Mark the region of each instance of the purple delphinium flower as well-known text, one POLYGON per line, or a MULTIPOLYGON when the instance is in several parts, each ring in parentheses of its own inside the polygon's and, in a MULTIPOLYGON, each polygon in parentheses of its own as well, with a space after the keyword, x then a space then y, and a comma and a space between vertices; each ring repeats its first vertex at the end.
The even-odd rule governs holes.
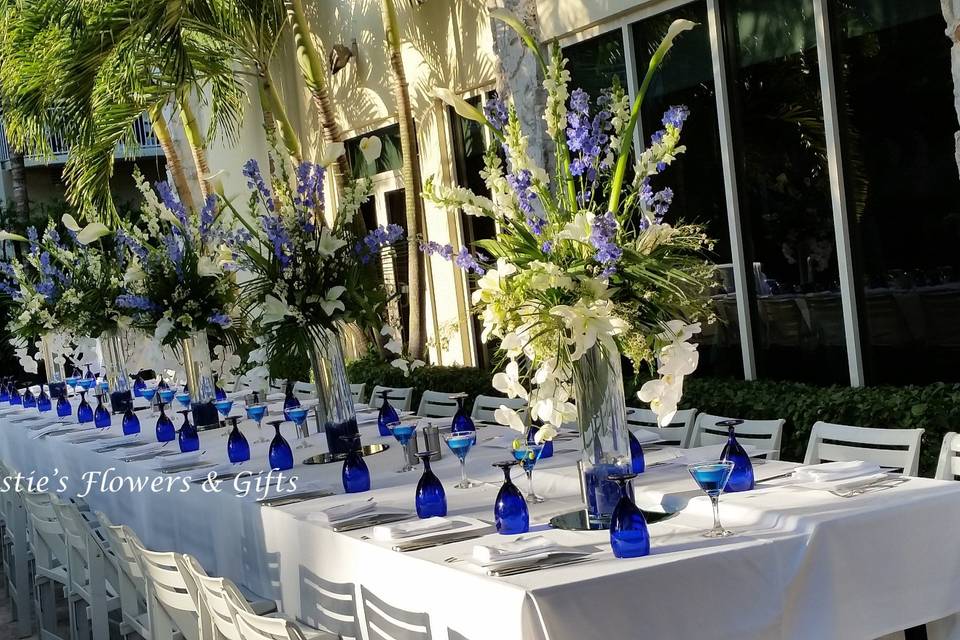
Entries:
POLYGON ((177 234, 171 233, 164 236, 164 243, 168 259, 172 263, 179 278, 182 278, 182 270, 183 250, 180 244, 177 234))
POLYGON ((286 250, 292 248, 292 242, 288 232, 284 227, 281 220, 275 216, 261 216, 260 219, 262 227, 267 235, 272 245, 275 256, 283 268, 289 265, 290 259, 286 250))
POLYGON ((546 254, 552 253, 553 249, 553 241, 544 241, 541 245, 541 251, 546 254))
POLYGON ((262 197, 268 210, 272 212, 275 208, 274 199, 270 190, 263 178, 258 164, 256 160, 251 158, 243 165, 242 174, 248 180, 247 184, 248 188, 256 190, 262 197))
POLYGON ((403 238, 405 232, 402 227, 396 224, 389 224, 385 226, 382 225, 368 232, 366 236, 355 245, 355 252, 360 258, 362 263, 366 264, 386 246, 394 244, 403 238))
POLYGON ((541 235, 546 222, 534 209, 533 202, 536 198, 536 194, 532 191, 532 171, 524 169, 505 177, 508 183, 515 193, 518 201, 519 210, 524 213, 526 222, 535 235, 541 235))
MULTIPOLYGON (((655 221, 660 223, 668 211, 673 199, 674 193, 671 188, 667 187, 658 192, 654 192, 648 177, 643 180, 638 194, 641 202, 647 210, 653 212, 655 221)), ((642 229, 646 229, 645 225, 642 229)))
POLYGON ((219 326, 225 328, 229 327, 232 323, 230 316, 222 312, 218 311, 210 315, 207 319, 208 322, 219 326))
POLYGON ((147 257, 147 250, 144 246, 131 236, 123 231, 122 229, 118 229, 115 235, 115 239, 118 245, 125 247, 132 253, 138 257, 141 261, 145 261, 147 257))
POLYGON ((498 98, 494 98, 487 101, 483 107, 483 111, 485 116, 493 128, 501 133, 508 120, 508 111, 504 102, 498 98))
POLYGON ((183 205, 174 193, 169 183, 165 181, 156 183, 155 188, 162 202, 174 215, 185 229, 188 225, 188 219, 186 210, 183 205))
POLYGON ((45 278, 36 285, 36 291, 45 297, 48 301, 52 302, 54 300, 56 288, 54 283, 50 278, 45 278))
POLYGON ((680 105, 676 106, 672 106, 663 114, 662 123, 665 126, 672 126, 681 129, 685 121, 689 117, 690 111, 686 106, 680 105))
POLYGON ((201 240, 205 241, 213 225, 215 218, 217 199, 215 195, 212 194, 207 197, 204 205, 200 212, 200 217, 199 232, 201 240))
POLYGON ((428 255, 438 255, 448 261, 452 259, 453 255, 453 249, 451 245, 447 244, 442 244, 432 241, 421 241, 418 246, 422 252, 428 255))
POLYGON ((432 241, 420 241, 420 250, 428 255, 438 255, 448 261, 452 261, 459 268, 482 276, 486 271, 480 263, 478 256, 474 256, 466 247, 462 247, 459 252, 455 254, 451 245, 447 244, 442 244, 432 241))
POLYGON ((616 264, 622 256, 622 249, 616 244, 616 237, 618 226, 616 219, 611 211, 604 214, 596 216, 593 221, 590 242, 596 250, 594 259, 605 266, 603 275, 608 276, 612 274, 616 264))
POLYGON ((132 309, 148 311, 154 310, 158 307, 150 300, 143 296, 128 294, 122 294, 117 297, 115 302, 118 307, 132 309))
POLYGON ((457 266, 462 269, 480 276, 484 275, 487 271, 479 264, 477 257, 470 253, 470 252, 466 247, 462 247, 456 256, 454 261, 457 266))
MULTIPOLYGON (((323 198, 322 182, 324 174, 324 170, 321 166, 304 160, 297 167, 296 173, 297 179, 296 190, 297 194, 294 198, 294 204, 309 211, 317 207, 322 207, 324 203, 323 198)), ((306 220, 305 224, 309 225, 308 232, 312 232, 313 224, 306 220)))
POLYGON ((4 282, 0 282, 0 292, 7 295, 14 299, 19 299, 20 296, 19 289, 11 284, 4 282))
MULTIPOLYGON (((581 89, 576 89, 571 95, 567 119, 566 137, 569 150, 573 155, 570 166, 571 173, 576 176, 582 176, 591 183, 596 179, 598 159, 609 141, 608 131, 611 127, 609 110, 603 108, 591 118, 589 96, 581 89)), ((598 100, 598 107, 609 103, 609 97, 602 102, 598 100)), ((589 198, 583 197, 584 202, 589 198)))

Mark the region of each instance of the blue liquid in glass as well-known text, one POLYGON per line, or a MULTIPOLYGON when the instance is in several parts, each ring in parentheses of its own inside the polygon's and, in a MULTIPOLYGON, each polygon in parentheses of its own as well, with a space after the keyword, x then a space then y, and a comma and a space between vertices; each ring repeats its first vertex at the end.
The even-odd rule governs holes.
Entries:
POLYGON ((199 450, 200 443, 198 433, 195 427, 189 422, 189 411, 184 411, 184 422, 178 434, 178 442, 181 452, 190 452, 199 450))
POLYGON ((98 396, 98 403, 94 413, 94 425, 98 428, 108 428, 111 424, 111 416, 109 410, 103 405, 103 395, 98 396))
POLYGON ((72 415, 72 407, 69 401, 66 397, 66 394, 57 399, 57 413, 58 417, 66 417, 72 415))
POLYGON ((694 479, 704 492, 710 495, 718 495, 723 489, 728 478, 729 468, 723 465, 714 465, 693 469, 690 472, 694 479))
POLYGON ((23 394, 22 401, 22 406, 25 408, 36 408, 36 399, 28 386, 23 394))
POLYGON ((396 425, 393 429, 393 434, 401 446, 405 447, 409 441, 417 426, 413 424, 402 424, 400 425, 396 425))
POLYGON ((633 433, 628 430, 628 433, 630 448, 632 463, 632 473, 639 474, 645 470, 645 462, 643 450, 640 443, 633 433))
POLYGON ((167 388, 159 388, 159 394, 161 402, 168 404, 172 401, 175 395, 174 391, 167 388))
POLYGON ((382 395, 383 397, 383 402, 380 408, 378 416, 378 428, 380 436, 385 437, 392 435, 388 426, 399 421, 399 417, 396 411, 388 401, 388 392, 384 391, 382 395))
POLYGON ((141 429, 139 418, 132 409, 128 408, 124 414, 122 422, 123 435, 131 435, 140 433, 141 429))
POLYGON ((184 408, 190 408, 191 404, 191 398, 189 393, 182 392, 175 395, 176 399, 184 408))
POLYGON ((233 428, 229 436, 227 446, 228 458, 231 463, 238 463, 246 461, 250 459, 250 449, 248 441, 239 429, 236 419, 233 420, 233 428))
POLYGON ((77 416, 79 424, 83 424, 93 422, 94 418, 93 409, 87 401, 86 398, 86 391, 81 391, 81 401, 78 407, 77 416))
POLYGON ((265 414, 266 410, 266 405, 254 405, 247 407, 246 412, 248 418, 255 421, 260 424, 265 414))
POLYGON ((292 468, 294 463, 292 450, 290 446, 280 433, 280 422, 274 424, 276 430, 276 434, 270 444, 268 456, 271 469, 282 471, 287 470, 292 468))
POLYGON ((52 410, 52 403, 50 398, 41 385, 41 391, 37 399, 37 407, 40 412, 47 412, 52 410))
POLYGON ((160 414, 157 420, 155 429, 156 437, 159 442, 168 442, 173 441, 176 437, 176 429, 171 419, 166 414, 164 408, 165 405, 161 402, 160 407, 160 414))
POLYGON ((728 440, 721 453, 720 459, 732 462, 734 465, 725 488, 725 492, 735 492, 748 491, 754 489, 755 485, 754 471, 750 457, 736 439, 734 426, 728 426, 728 440))
POLYGON ((224 399, 225 400, 217 400, 214 404, 218 412, 222 417, 226 418, 229 414, 232 409, 233 401, 224 399))
POLYGON ((512 535, 524 533, 529 530, 529 514, 526 502, 522 493, 512 482, 510 478, 510 470, 515 465, 511 462, 497 464, 503 469, 505 478, 504 482, 497 495, 494 507, 495 524, 498 532, 504 535, 512 535))
POLYGON ((442 517, 447 515, 447 503, 442 483, 432 471, 430 464, 430 456, 432 452, 418 454, 424 466, 424 470, 416 488, 415 499, 416 510, 419 518, 442 517))
POLYGON ((371 485, 369 470, 363 458, 355 448, 351 447, 351 451, 347 455, 344 461, 341 474, 342 483, 346 493, 355 493, 368 491, 371 485))
POLYGON ((514 458, 518 461, 525 472, 529 472, 533 470, 543 451, 543 445, 533 444, 522 448, 513 450, 514 458))
POLYGON ((447 439, 447 444, 453 454, 460 460, 464 460, 474 443, 475 437, 468 434, 456 437, 451 437, 447 439))
POLYGON ((621 497, 612 515, 610 527, 610 541, 614 555, 619 558, 643 557, 650 553, 650 538, 645 519, 642 513, 628 495, 627 486, 628 479, 624 479, 621 483, 621 497))
MULTIPOLYGON (((554 452, 553 440, 549 440, 542 443, 543 449, 540 455, 540 459, 546 459, 552 457, 554 452)), ((528 430, 527 437, 527 444, 535 444, 536 440, 535 437, 540 428, 533 426, 528 430)))
POLYGON ((472 432, 474 437, 474 444, 476 439, 476 428, 474 422, 466 411, 464 405, 464 396, 457 396, 458 409, 453 418, 451 425, 451 431, 455 433, 472 432))
POLYGON ((147 400, 148 403, 152 403, 154 399, 157 394, 157 390, 158 389, 154 388, 147 387, 141 390, 141 397, 147 400))

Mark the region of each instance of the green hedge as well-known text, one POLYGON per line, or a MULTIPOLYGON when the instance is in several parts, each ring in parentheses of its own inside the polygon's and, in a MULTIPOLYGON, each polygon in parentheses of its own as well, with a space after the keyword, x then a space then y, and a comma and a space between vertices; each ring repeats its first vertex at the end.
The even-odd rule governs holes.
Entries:
MULTIPOLYGON (((921 452, 920 470, 923 475, 932 476, 936 466, 943 434, 952 430, 960 430, 960 385, 939 383, 925 386, 851 388, 847 387, 820 387, 801 383, 694 378, 685 382, 684 407, 696 407, 700 412, 750 419, 769 419, 784 418, 786 422, 781 448, 782 459, 802 461, 812 424, 823 421, 868 427, 897 428, 925 428, 921 452)), ((423 390, 464 391, 472 397, 478 394, 496 394, 490 383, 490 373, 475 368, 426 366, 416 370, 407 378, 398 370, 374 359, 364 359, 347 365, 351 382, 366 382, 368 394, 374 384, 402 387, 414 386, 414 407, 423 390)), ((641 406, 632 391, 636 385, 628 380, 628 405, 641 406)))

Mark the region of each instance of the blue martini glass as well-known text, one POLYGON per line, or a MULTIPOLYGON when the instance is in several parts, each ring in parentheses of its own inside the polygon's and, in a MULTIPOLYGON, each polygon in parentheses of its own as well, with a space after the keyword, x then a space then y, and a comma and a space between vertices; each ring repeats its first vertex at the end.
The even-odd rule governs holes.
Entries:
POLYGON ((415 496, 415 504, 418 517, 422 519, 433 517, 443 517, 447 515, 447 503, 442 483, 432 471, 430 458, 438 452, 435 451, 417 452, 424 468, 423 473, 417 485, 415 496))
POLYGON ((214 404, 218 412, 225 421, 230 413, 232 409, 234 402, 231 400, 224 399, 222 400, 216 400, 214 404))
POLYGON ((171 404, 175 396, 175 392, 167 387, 168 388, 159 388, 158 394, 159 394, 161 402, 167 404, 171 404))
POLYGON ((176 394, 175 397, 180 404, 183 408, 187 409, 191 408, 191 397, 189 393, 185 391, 176 394))
POLYGON ((468 479, 465 467, 465 460, 470 450, 475 442, 475 434, 470 432, 456 433, 443 433, 444 440, 453 454, 459 459, 461 475, 460 482, 454 485, 454 488, 465 489, 476 487, 480 483, 475 483, 468 479))
POLYGON ((286 420, 275 420, 268 423, 275 427, 275 435, 270 445, 268 455, 269 463, 272 470, 282 471, 291 469, 294 465, 293 454, 292 450, 288 442, 283 437, 280 431, 280 427, 286 420))
POLYGON ((93 422, 94 418, 93 409, 87 401, 86 398, 87 389, 80 390, 81 401, 78 407, 77 415, 78 423, 83 424, 93 422))
POLYGON ((527 505, 522 493, 512 482, 510 476, 511 469, 517 464, 515 460, 510 460, 493 464, 504 472, 504 482, 497 495, 494 507, 495 524, 498 532, 503 535, 512 535, 526 533, 529 529, 529 514, 527 505))
POLYGON ((79 378, 78 383, 80 388, 86 391, 90 391, 96 384, 95 378, 90 377, 79 378))
POLYGON ((540 458, 544 448, 543 444, 530 443, 519 440, 514 442, 513 454, 515 459, 519 463, 526 475, 528 482, 528 493, 526 497, 526 502, 533 504, 543 503, 545 499, 535 494, 532 477, 534 468, 540 458))
POLYGON ((399 473, 408 472, 413 469, 409 462, 406 449, 407 445, 415 433, 417 426, 415 423, 404 423, 396 422, 387 426, 400 445, 399 449, 402 460, 402 466, 396 471, 399 473))
POLYGON ((139 418, 133 410, 132 406, 128 406, 123 416, 122 423, 123 435, 131 435, 140 433, 141 429, 139 418))
POLYGON ((298 406, 290 408, 286 412, 289 420, 294 421, 298 437, 298 443, 295 448, 300 449, 308 448, 310 446, 305 440, 309 435, 309 430, 306 424, 306 420, 308 413, 308 409, 298 406))
POLYGON ((239 429, 238 425, 239 417, 226 418, 227 422, 232 422, 232 428, 228 440, 227 446, 228 458, 231 463, 238 464, 250 460, 250 448, 247 439, 239 429))
POLYGON ((169 442, 176 439, 176 429, 171 419, 166 415, 165 410, 166 403, 160 401, 159 406, 160 414, 157 420, 155 429, 156 437, 158 442, 169 442))
POLYGON ((97 389, 106 395, 109 391, 109 383, 105 380, 100 380, 97 384, 97 389))
POLYGON ((72 389, 74 393, 77 393, 78 384, 80 377, 76 375, 66 377, 65 382, 72 389))
POLYGON ((39 396, 37 398, 37 408, 39 412, 47 412, 51 411, 52 407, 52 403, 50 398, 44 389, 43 385, 41 383, 41 388, 39 396))
POLYGON ((255 421, 257 425, 259 435, 256 441, 257 443, 268 442, 262 433, 262 420, 266 414, 267 406, 264 404, 254 404, 246 407, 246 412, 248 419, 255 421))
POLYGON ((109 410, 104 406, 103 401, 105 396, 102 393, 97 396, 98 400, 97 406, 94 412, 94 425, 98 428, 109 428, 111 424, 111 418, 109 410))
POLYGON ((727 537, 734 533, 723 528, 720 522, 718 506, 719 496, 726 486, 735 463, 728 461, 713 461, 689 465, 687 469, 698 485, 710 499, 712 504, 714 522, 711 530, 703 534, 704 537, 711 538, 727 537))
POLYGON ((178 443, 182 453, 195 451, 199 450, 200 443, 198 433, 196 429, 190 422, 189 417, 191 410, 187 409, 178 412, 183 415, 184 421, 178 433, 178 443))
POLYGON ((614 555, 619 558, 629 558, 647 556, 650 551, 650 538, 646 522, 642 513, 630 497, 627 483, 638 474, 610 474, 608 479, 617 483, 620 489, 621 496, 612 514, 610 528, 610 537, 611 545, 614 555))
POLYGON ((156 414, 153 406, 154 399, 157 394, 157 390, 155 387, 151 387, 147 386, 149 387, 144 387, 141 391, 141 397, 147 400, 148 404, 151 408, 151 416, 156 414))

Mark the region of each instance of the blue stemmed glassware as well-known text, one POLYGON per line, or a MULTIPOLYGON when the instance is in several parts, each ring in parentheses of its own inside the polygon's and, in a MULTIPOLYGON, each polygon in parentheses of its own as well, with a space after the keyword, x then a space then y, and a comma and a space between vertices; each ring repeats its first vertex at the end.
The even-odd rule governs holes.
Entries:
POLYGON ((98 402, 96 409, 94 411, 94 425, 98 428, 109 428, 111 424, 111 417, 110 412, 106 407, 103 402, 105 396, 102 393, 97 396, 98 402))
MULTIPOLYGON (((548 440, 542 443, 543 449, 540 455, 540 459, 546 459, 552 457, 554 452, 553 440, 548 440)), ((536 435, 539 430, 539 426, 534 425, 529 428, 527 435, 527 442, 531 444, 536 444, 536 435)))
POLYGON ((135 397, 143 397, 143 391, 147 386, 146 382, 143 379, 139 374, 134 376, 133 393, 135 397))
POLYGON ((349 434, 341 437, 347 444, 349 450, 344 459, 341 474, 342 484, 346 493, 356 493, 368 491, 371 485, 369 470, 360 451, 359 434, 349 434))
POLYGON ((389 402, 388 398, 389 394, 389 390, 385 390, 380 393, 383 401, 380 408, 378 416, 378 428, 380 436, 385 437, 392 435, 388 425, 399 422, 399 415, 389 402))
POLYGON ((91 377, 83 377, 78 380, 78 384, 82 390, 88 391, 92 389, 96 384, 96 380, 91 377))
POLYGON ((22 398, 17 387, 16 382, 11 382, 9 390, 9 405, 22 405, 22 398))
POLYGON ((415 504, 418 517, 422 519, 433 517, 444 517, 447 513, 447 503, 445 493, 441 482, 432 471, 430 458, 438 452, 435 451, 417 452, 417 454, 424 466, 423 473, 417 485, 415 496, 415 504))
POLYGON ((402 466, 396 471, 399 473, 412 471, 412 467, 409 462, 406 449, 407 445, 415 433, 417 426, 415 423, 404 423, 396 422, 387 426, 400 445, 399 449, 402 460, 402 466))
POLYGON ((619 558, 627 558, 642 557, 648 555, 650 551, 650 538, 646 522, 642 513, 631 498, 628 483, 638 474, 611 474, 608 479, 617 483, 620 489, 621 496, 612 514, 610 525, 610 541, 614 555, 619 558))
POLYGON ((141 395, 148 403, 151 407, 151 416, 154 413, 152 408, 154 400, 158 391, 156 387, 144 387, 141 391, 141 395))
POLYGON ((52 404, 50 396, 46 392, 42 384, 41 383, 40 393, 37 397, 37 409, 41 412, 48 412, 52 410, 52 404))
POLYGON ((157 420, 155 429, 156 437, 159 442, 168 442, 173 441, 176 437, 176 429, 171 419, 166 415, 165 410, 166 403, 160 401, 159 406, 160 415, 157 420))
POLYGON ((306 438, 309 437, 308 428, 306 428, 306 420, 308 413, 308 409, 299 406, 290 408, 286 411, 288 419, 294 422, 298 438, 298 443, 295 448, 299 449, 308 448, 310 445, 306 442, 306 438))
POLYGON ((533 471, 543 451, 544 445, 540 444, 519 441, 514 443, 513 454, 515 459, 519 463, 526 475, 528 482, 528 493, 526 497, 526 502, 533 504, 543 503, 545 499, 535 494, 533 483, 533 471))
POLYGON ((728 430, 728 440, 721 453, 720 459, 732 462, 734 466, 725 488, 725 492, 737 492, 753 490, 755 486, 755 480, 752 462, 749 456, 737 440, 735 436, 735 427, 743 422, 743 420, 734 419, 717 422, 717 426, 726 426, 728 430))
POLYGON ((178 443, 182 453, 195 451, 199 450, 200 443, 198 433, 195 427, 189 421, 190 409, 186 409, 178 412, 183 415, 184 420, 183 424, 178 432, 178 443))
POLYGON ((174 396, 183 408, 187 409, 191 408, 191 397, 189 393, 190 392, 182 391, 174 396))
POLYGON ((266 438, 263 437, 262 432, 262 420, 266 414, 267 406, 264 404, 253 404, 246 407, 246 412, 248 419, 255 421, 257 425, 259 435, 256 442, 267 442, 266 438))
POLYGON ((72 407, 64 392, 57 400, 56 411, 58 417, 66 417, 72 415, 72 407))
POLYGON ((450 433, 442 434, 450 450, 459 459, 461 475, 460 482, 453 486, 454 488, 463 489, 471 488, 479 485, 468 479, 465 466, 465 460, 475 441, 475 435, 469 432, 461 433, 450 433))
POLYGON ((9 384, 7 378, 3 378, 0 384, 0 402, 9 402, 10 398, 9 388, 9 384))
POLYGON ((175 396, 175 392, 167 387, 168 388, 162 388, 158 386, 159 391, 158 392, 161 402, 167 404, 171 404, 175 396))
POLYGON ((289 414, 289 410, 295 408, 300 407, 301 404, 299 400, 293 392, 293 387, 291 383, 288 383, 285 392, 285 397, 283 405, 284 417, 288 420, 292 419, 289 414))
POLYGON ((95 380, 96 376, 91 370, 92 363, 84 363, 85 368, 86 366, 86 371, 83 375, 84 379, 88 379, 95 380))
POLYGON ((81 401, 78 406, 77 417, 79 424, 83 424, 93 422, 94 418, 94 413, 92 408, 86 399, 87 390, 80 390, 81 401))
POLYGON ((22 406, 25 408, 36 408, 37 403, 35 398, 28 384, 25 389, 22 399, 22 406))
MULTIPOLYGON (((160 390, 169 390, 169 384, 160 376, 157 384, 157 388, 160 390)), ((164 401, 169 403, 169 400, 164 401)))
POLYGON ((250 447, 246 438, 239 429, 238 425, 239 417, 230 417, 225 420, 232 423, 232 428, 228 440, 227 446, 228 458, 231 463, 238 464, 246 461, 250 459, 250 447))
POLYGON ((720 522, 718 504, 720 494, 726 486, 734 466, 734 462, 726 461, 713 461, 689 465, 687 469, 698 485, 711 500, 713 511, 713 529, 703 534, 704 537, 711 538, 727 537, 734 533, 723 528, 720 522))
POLYGON ((215 400, 220 401, 227 400, 228 398, 227 394, 224 389, 221 388, 218 382, 217 382, 214 389, 215 393, 215 400))
POLYGON ((495 463, 494 466, 501 468, 504 474, 504 482, 497 495, 494 507, 494 514, 497 531, 504 535, 512 535, 526 533, 529 529, 529 514, 527 505, 522 493, 512 482, 510 476, 511 469, 518 463, 514 460, 495 463))
POLYGON ((476 437, 476 428, 473 421, 465 409, 464 402, 468 395, 464 392, 450 395, 450 398, 456 400, 458 408, 452 420, 451 427, 451 432, 456 433, 471 432, 474 437, 474 444, 476 437))
POLYGON ((218 412, 222 418, 226 421, 231 411, 234 404, 232 400, 222 399, 224 400, 216 400, 214 404, 218 412))
POLYGON ((139 434, 141 430, 140 422, 138 417, 131 406, 128 406, 124 413, 122 420, 122 430, 124 435, 130 435, 139 434))
POLYGON ((628 434, 631 456, 632 474, 638 474, 643 473, 645 469, 645 462, 643 449, 639 441, 633 433, 628 430, 628 434))
POLYGON ((280 431, 280 427, 286 420, 275 420, 268 423, 275 427, 275 435, 270 445, 268 455, 269 462, 271 469, 281 471, 290 469, 294 466, 293 452, 289 444, 283 437, 280 431))

